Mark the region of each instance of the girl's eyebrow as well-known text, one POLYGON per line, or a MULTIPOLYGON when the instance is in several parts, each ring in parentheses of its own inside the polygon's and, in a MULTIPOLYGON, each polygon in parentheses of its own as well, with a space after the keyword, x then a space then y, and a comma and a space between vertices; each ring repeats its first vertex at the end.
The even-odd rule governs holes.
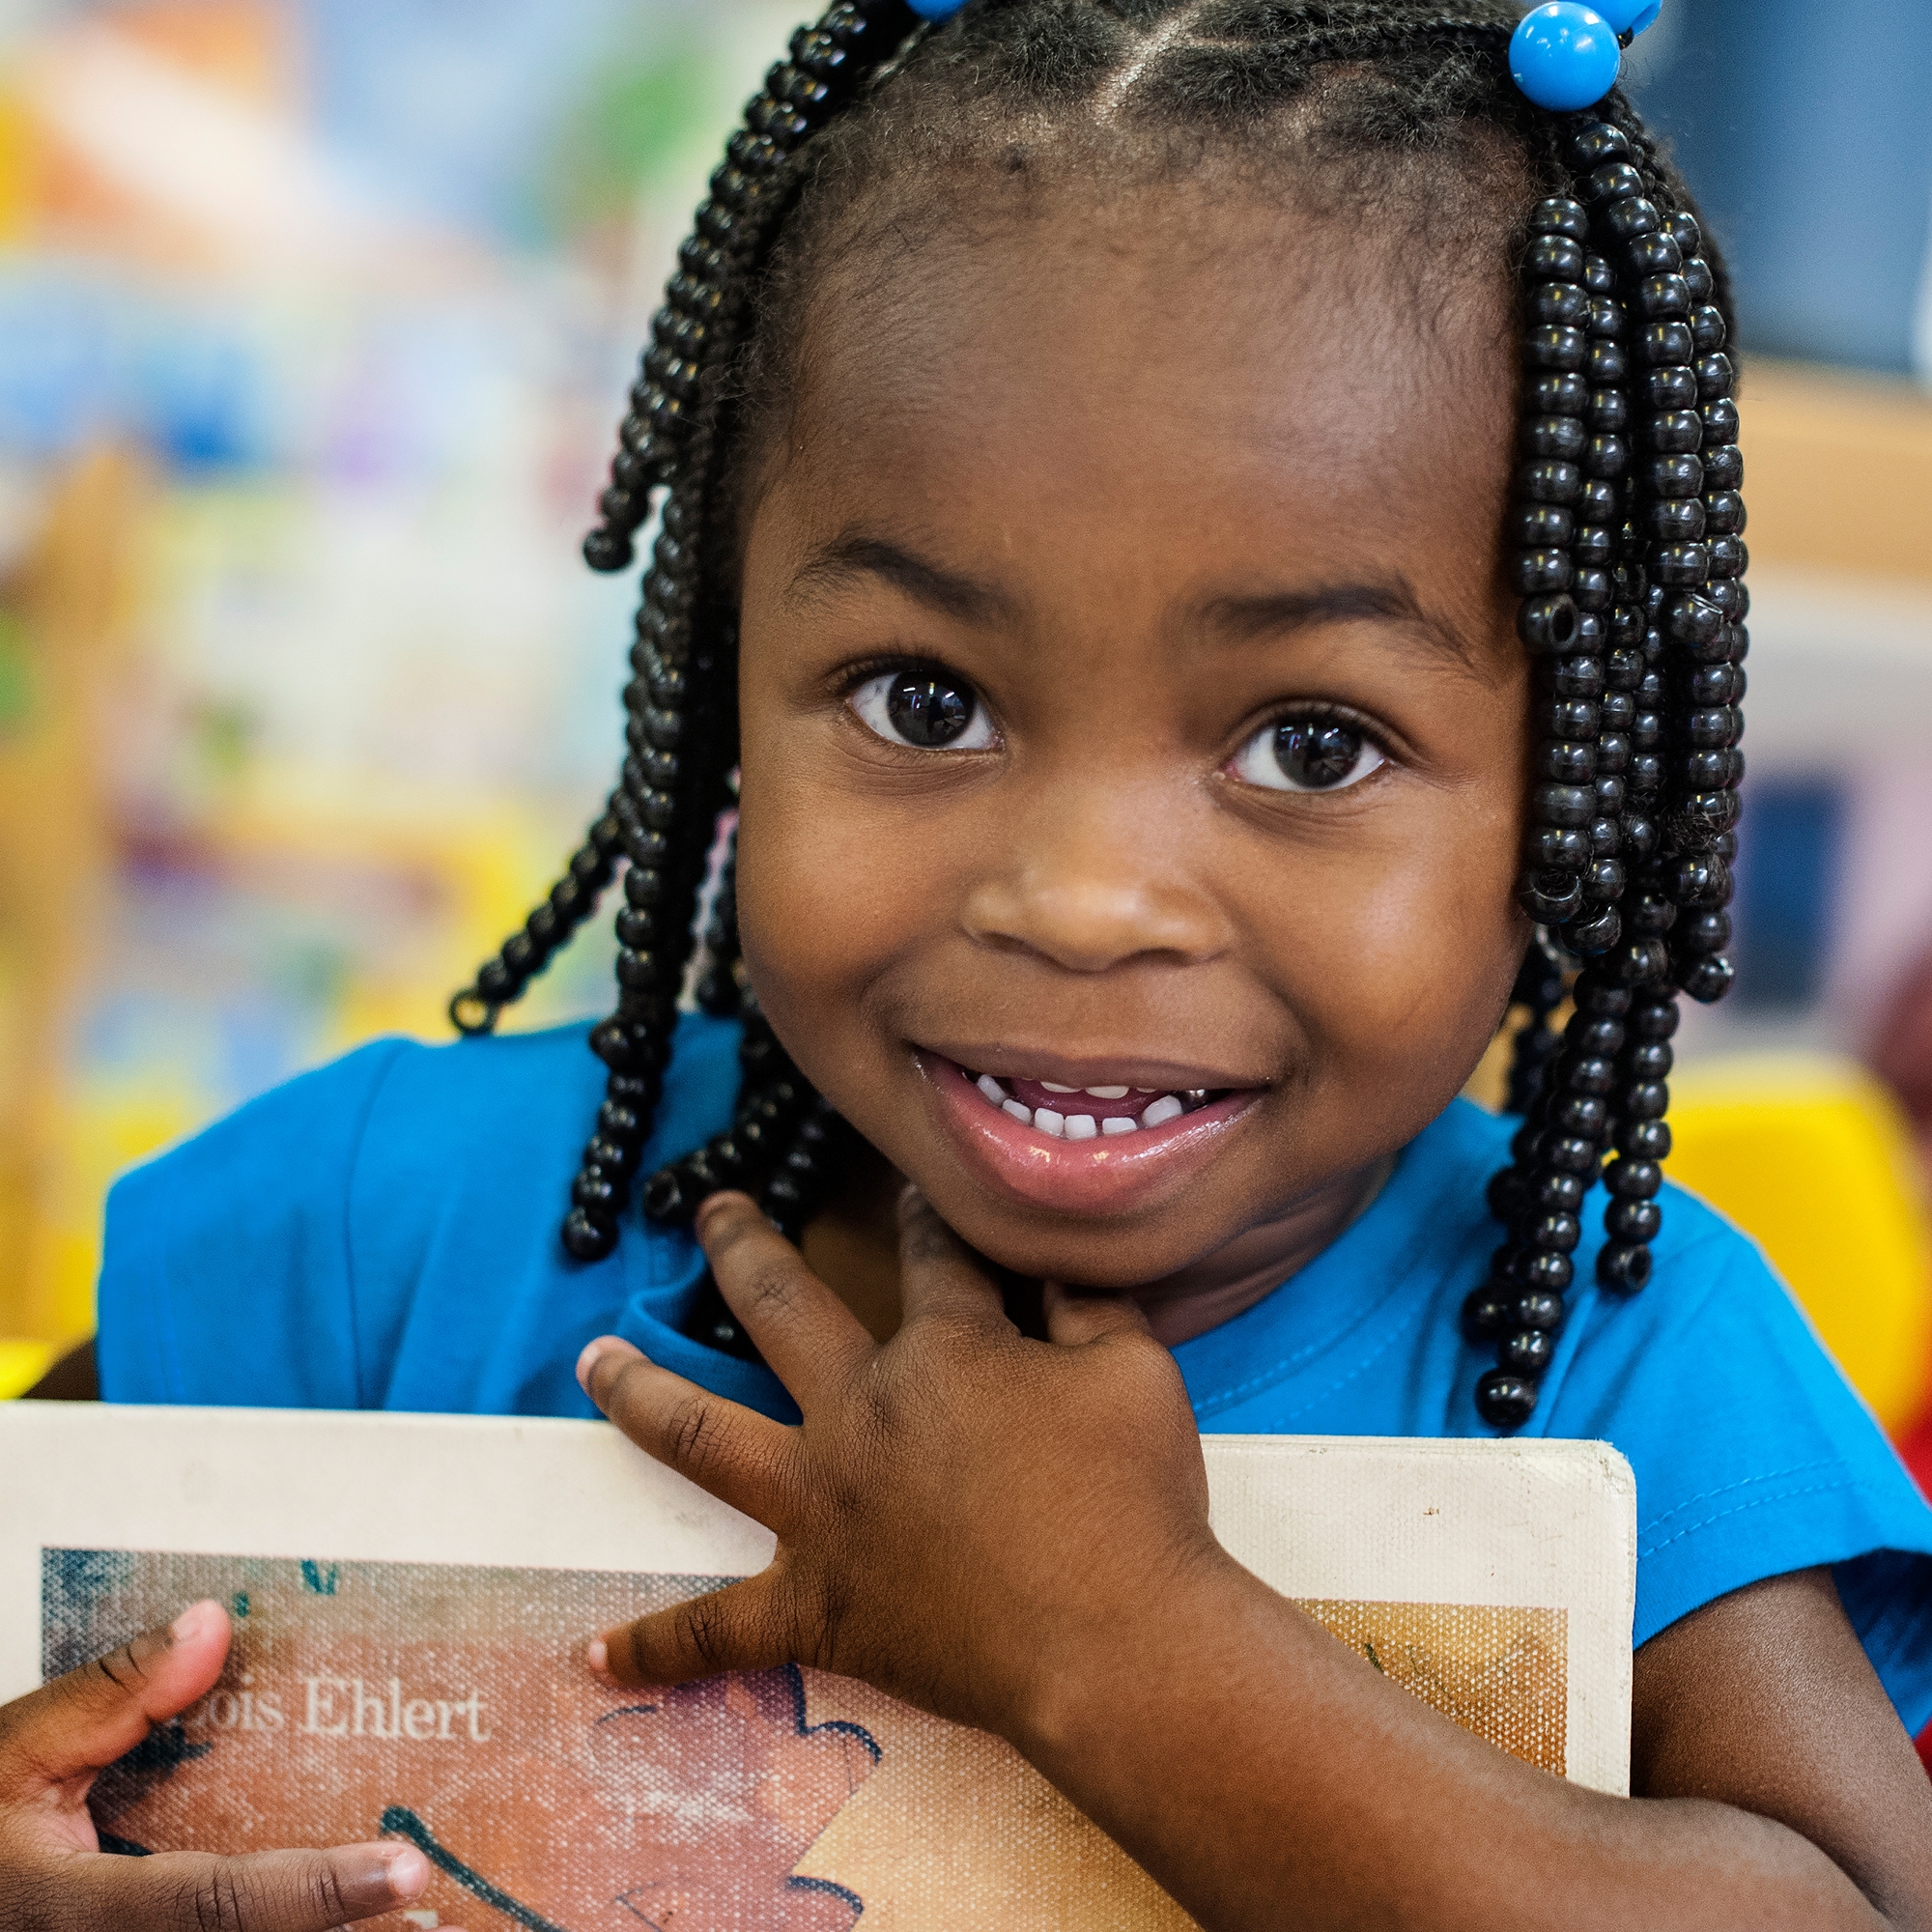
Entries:
POLYGON ((786 592, 788 601, 809 598, 814 591, 841 587, 867 576, 884 582, 940 613, 962 621, 987 623, 1010 619, 1017 613, 1016 600, 999 587, 942 567, 892 542, 850 529, 811 553, 793 577, 786 592))
POLYGON ((1369 620, 1393 625, 1402 633, 1427 644, 1432 655, 1448 654, 1465 670, 1481 672, 1469 642, 1453 624, 1424 609, 1406 579, 1399 574, 1384 580, 1317 586, 1307 590, 1283 591, 1215 598, 1204 612, 1210 628, 1235 642, 1292 633, 1327 624, 1369 620))
MULTIPOLYGON (((1477 655, 1455 626, 1424 609, 1406 577, 1399 573, 1386 579, 1212 598, 1201 610, 1201 619, 1209 635, 1228 642, 1247 642, 1338 623, 1374 621, 1390 627, 1396 637, 1420 643, 1435 663, 1448 656, 1460 669, 1484 677, 1477 655)), ((985 624, 1011 622, 1018 614, 1018 601, 1001 587, 941 566, 892 541, 850 529, 812 552, 794 575, 786 593, 788 600, 806 600, 817 591, 840 588, 866 579, 884 582, 940 613, 959 621, 985 624)))

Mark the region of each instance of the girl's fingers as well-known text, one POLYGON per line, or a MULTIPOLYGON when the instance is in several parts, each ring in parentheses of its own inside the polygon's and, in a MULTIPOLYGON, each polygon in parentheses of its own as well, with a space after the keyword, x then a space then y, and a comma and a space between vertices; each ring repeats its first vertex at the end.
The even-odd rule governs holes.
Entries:
POLYGON ((727 1504, 775 1529, 784 1510, 795 1441, 795 1432, 655 1365, 630 1344, 613 1336, 589 1343, 578 1364, 579 1380, 602 1411, 639 1447, 727 1504))
POLYGON ((589 1646, 590 1668, 623 1686, 673 1685, 734 1671, 758 1671, 794 1661, 793 1628, 780 1610, 780 1595, 771 1570, 606 1633, 589 1646))
POLYGON ((185 1853, 139 1858, 74 1856, 46 1874, 57 1886, 58 1910, 45 1921, 51 1932, 109 1926, 135 1928, 145 1932, 331 1932, 331 1928, 405 1909, 425 1890, 431 1874, 427 1859, 413 1846, 384 1843, 324 1851, 286 1851, 230 1859, 185 1853))
POLYGON ((978 1258, 944 1222, 917 1187, 909 1185, 902 1191, 898 1205, 903 1321, 908 1323, 920 1318, 943 1313, 994 1321, 1005 1321, 1002 1293, 978 1258))
POLYGON ((42 1786, 60 1783, 107 1767, 144 1742, 154 1725, 174 1717, 204 1695, 219 1678, 228 1648, 229 1623, 220 1604, 210 1601, 192 1605, 170 1625, 135 1638, 109 1656, 57 1678, 0 1711, 0 1785, 11 1786, 23 1775, 42 1786))
POLYGON ((773 1228, 748 1195, 727 1192, 710 1196, 698 1211, 696 1232, 724 1297, 768 1363, 804 1410, 810 1410, 821 1390, 843 1379, 876 1346, 859 1320, 804 1262, 797 1249, 773 1228))
POLYGON ((1070 1291, 1059 1283, 1044 1283, 1043 1309, 1049 1340, 1061 1346, 1079 1346, 1118 1334, 1148 1334, 1151 1331, 1145 1313, 1136 1301, 1124 1295, 1094 1294, 1070 1291))

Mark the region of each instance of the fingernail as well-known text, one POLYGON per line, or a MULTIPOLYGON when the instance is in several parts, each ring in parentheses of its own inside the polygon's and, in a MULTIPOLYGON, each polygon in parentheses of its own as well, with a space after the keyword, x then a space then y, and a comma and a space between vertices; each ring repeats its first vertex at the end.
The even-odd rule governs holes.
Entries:
POLYGON ((606 1347, 605 1339, 600 1337, 589 1342, 581 1352, 576 1365, 576 1378, 582 1387, 588 1393, 589 1377, 595 1362, 606 1347))
POLYGON ((385 1869, 383 1877, 392 1893, 403 1898, 414 1897, 426 1888, 430 1875, 430 1867, 422 1853, 414 1847, 404 1845, 388 1849, 384 1855, 385 1869))
POLYGON ((220 1606, 212 1600, 204 1600, 191 1605, 181 1613, 169 1627, 169 1637, 176 1642, 189 1641, 207 1633, 213 1623, 223 1615, 220 1606))
POLYGON ((592 1673, 600 1677, 608 1676, 608 1645, 602 1637, 591 1639, 586 1647, 585 1658, 587 1666, 592 1673))

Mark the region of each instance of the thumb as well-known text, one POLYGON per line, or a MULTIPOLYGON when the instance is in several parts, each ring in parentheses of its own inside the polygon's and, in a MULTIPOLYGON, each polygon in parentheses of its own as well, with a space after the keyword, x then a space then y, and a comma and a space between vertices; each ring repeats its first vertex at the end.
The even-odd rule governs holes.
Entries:
POLYGON ((176 1716, 208 1691, 219 1677, 229 1645, 229 1623, 222 1605, 211 1600, 193 1605, 170 1625, 137 1637, 111 1654, 80 1667, 0 1709, 0 1789, 18 1790, 22 1782, 55 1786, 105 1768, 141 1744, 156 1724, 176 1716))
POLYGON ((593 1671, 622 1686, 669 1686, 735 1671, 757 1671, 799 1660, 794 1618, 785 1612, 776 1565, 762 1573, 606 1633, 590 1644, 586 1659, 593 1671))

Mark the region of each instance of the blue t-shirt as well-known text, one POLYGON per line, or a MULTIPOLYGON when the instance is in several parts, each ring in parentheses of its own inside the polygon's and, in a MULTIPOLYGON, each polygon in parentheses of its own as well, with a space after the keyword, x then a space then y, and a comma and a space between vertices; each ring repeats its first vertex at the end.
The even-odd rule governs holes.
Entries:
MULTIPOLYGON (((690 1236, 629 1219, 615 1254, 589 1266, 566 1259, 556 1230, 602 1090, 603 1071, 579 1027, 434 1048, 386 1039, 282 1087, 121 1180, 110 1199, 99 1310, 102 1395, 114 1401, 591 1416, 572 1368, 588 1339, 611 1331, 712 1391, 789 1420, 798 1412, 768 1370, 710 1350, 678 1332, 703 1268, 690 1236)), ((1572 1312, 1528 1434, 1610 1440, 1634 1465, 1639 1520, 1636 1643, 1731 1589, 1805 1567, 1833 1564, 1848 1613, 1904 1721, 1916 1734, 1932 1716, 1932 1513, 1754 1244, 1701 1203, 1671 1188, 1649 1288, 1630 1300, 1600 1294, 1592 1283, 1602 1217, 1592 1205, 1572 1312)), ((1505 1156, 1511 1124, 1459 1100, 1408 1146, 1377 1201, 1336 1242, 1261 1303, 1175 1350, 1204 1432, 1463 1436, 1486 1435, 1471 1391, 1491 1360, 1461 1338, 1458 1310, 1499 1238, 1483 1189, 1505 1156)), ((727 1123, 736 1091, 736 1027, 696 1016, 683 1022, 647 1161, 675 1157, 727 1123)))

